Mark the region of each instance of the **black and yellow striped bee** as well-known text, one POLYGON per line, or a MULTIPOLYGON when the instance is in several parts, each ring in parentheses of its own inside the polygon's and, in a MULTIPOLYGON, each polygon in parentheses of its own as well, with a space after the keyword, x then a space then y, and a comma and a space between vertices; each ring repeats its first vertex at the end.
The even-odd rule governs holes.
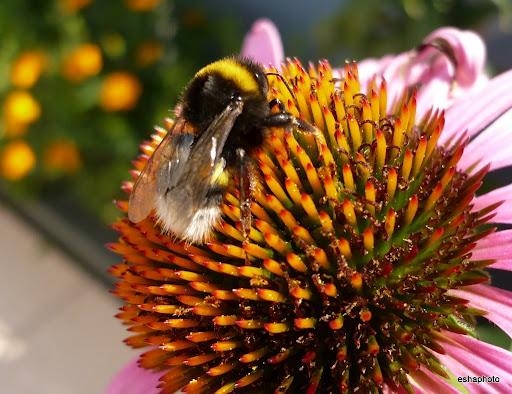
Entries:
POLYGON ((171 129, 159 144, 135 183, 129 201, 128 217, 133 222, 139 222, 148 216, 153 209, 163 232, 170 232, 178 238, 190 243, 202 243, 208 240, 212 229, 221 217, 220 205, 233 169, 239 170, 242 231, 247 234, 251 224, 250 202, 251 176, 248 153, 262 144, 265 128, 270 127, 295 127, 310 132, 312 126, 292 116, 279 105, 279 112, 271 111, 276 102, 268 102, 267 95, 269 87, 266 73, 261 65, 245 58, 230 57, 219 60, 200 69, 184 90, 176 119, 171 129))

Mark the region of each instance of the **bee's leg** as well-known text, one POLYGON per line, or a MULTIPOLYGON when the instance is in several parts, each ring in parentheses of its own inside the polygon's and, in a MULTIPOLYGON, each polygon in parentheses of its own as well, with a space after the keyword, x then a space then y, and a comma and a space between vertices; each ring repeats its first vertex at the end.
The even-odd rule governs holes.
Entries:
POLYGON ((277 113, 273 113, 266 117, 264 121, 264 126, 269 127, 295 127, 299 130, 304 133, 314 133, 318 131, 314 126, 307 122, 301 119, 295 117, 291 114, 287 112, 279 112, 277 113))
MULTIPOLYGON (((236 151, 239 168, 239 177, 240 183, 239 187, 240 193, 240 220, 242 228, 242 233, 244 238, 243 245, 244 247, 248 244, 249 240, 250 231, 252 223, 251 202, 253 185, 252 182, 250 170, 250 164, 248 160, 247 155, 244 149, 238 148, 236 151)), ((246 252, 246 263, 248 263, 248 257, 246 252)))

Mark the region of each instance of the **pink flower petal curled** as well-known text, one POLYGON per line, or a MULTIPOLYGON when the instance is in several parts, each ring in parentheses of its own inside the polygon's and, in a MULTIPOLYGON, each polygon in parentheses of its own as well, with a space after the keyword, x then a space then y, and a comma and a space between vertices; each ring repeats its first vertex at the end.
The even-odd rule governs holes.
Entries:
POLYGON ((121 370, 114 376, 104 394, 157 394, 161 391, 157 387, 159 383, 159 379, 162 373, 155 372, 139 367, 138 362, 139 356, 131 361, 121 370))
POLYGON ((512 223, 512 184, 495 189, 474 199, 474 211, 484 208, 490 205, 502 201, 503 203, 493 212, 497 214, 492 219, 492 223, 512 223))
POLYGON ((284 61, 284 50, 279 32, 275 25, 269 19, 260 19, 254 23, 251 29, 245 38, 242 46, 241 55, 245 57, 248 57, 264 65, 278 65, 284 61))
POLYGON ((445 350, 447 354, 436 354, 439 359, 457 376, 494 376, 500 379, 499 383, 490 383, 486 382, 478 383, 462 383, 469 389, 471 393, 499 393, 512 392, 512 353, 508 351, 481 341, 466 335, 456 334, 444 331, 441 335, 445 338, 439 341, 445 350))
POLYGON ((470 305, 488 312, 485 316, 486 319, 494 323, 512 338, 512 321, 509 316, 512 316, 512 292, 486 285, 479 284, 458 290, 451 290, 450 293, 458 297, 466 299, 470 301, 470 305))
POLYGON ((506 112, 512 108, 512 69, 490 80, 488 84, 482 89, 469 93, 465 98, 461 98, 446 110, 445 127, 440 138, 440 143, 443 144, 450 140, 459 133, 467 131, 468 135, 472 136, 478 133, 488 126, 506 112))
POLYGON ((441 28, 431 33, 423 42, 424 46, 419 50, 413 50, 394 56, 386 56, 380 59, 367 59, 360 62, 358 68, 363 88, 367 85, 368 81, 375 76, 383 76, 388 82, 388 95, 390 105, 399 98, 405 88, 417 88, 417 113, 419 118, 432 107, 440 109, 448 108, 453 102, 457 98, 483 86, 488 79, 484 71, 485 57, 485 45, 479 36, 472 32, 451 28, 441 28))
POLYGON ((455 80, 458 85, 464 88, 470 87, 478 80, 479 76, 483 73, 486 59, 486 50, 484 42, 478 35, 471 31, 464 31, 451 27, 445 27, 436 30, 425 38, 424 43, 431 43, 440 39, 445 41, 453 51, 453 55, 457 63, 455 71, 455 80))
POLYGON ((459 164, 463 169, 467 168, 477 162, 484 164, 491 163, 490 170, 498 169, 512 165, 512 149, 510 145, 512 138, 512 110, 508 110, 483 131, 479 134, 468 144, 460 161, 459 164))

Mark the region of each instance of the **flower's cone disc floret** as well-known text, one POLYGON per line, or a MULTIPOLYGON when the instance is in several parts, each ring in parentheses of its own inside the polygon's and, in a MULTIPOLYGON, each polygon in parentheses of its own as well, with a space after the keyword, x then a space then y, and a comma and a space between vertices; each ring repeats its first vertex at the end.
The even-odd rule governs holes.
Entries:
MULTIPOLYGON (((141 366, 163 370, 161 389, 168 394, 180 389, 196 393, 283 392, 294 393, 381 392, 384 388, 413 390, 409 379, 419 368, 444 377, 450 376, 434 354, 444 352, 438 340, 444 331, 469 334, 480 311, 468 307, 466 301, 450 295, 449 290, 489 280, 483 269, 491 261, 469 261, 470 253, 477 240, 494 230, 486 224, 494 207, 472 213, 470 203, 487 170, 467 174, 456 169, 467 139, 462 138, 441 149, 437 144, 444 122, 443 113, 432 111, 421 119, 415 119, 415 91, 408 91, 388 109, 385 80, 374 79, 362 93, 356 64, 348 64, 337 78, 326 61, 306 69, 297 61, 288 61, 281 72, 286 82, 270 74, 270 99, 278 98, 291 114, 317 127, 316 134, 277 128, 269 130, 262 148, 253 153, 258 175, 252 198, 252 226, 248 240, 241 234, 238 183, 234 179, 222 202, 223 220, 210 242, 203 247, 182 244, 162 234, 151 217, 136 225, 123 218, 114 225, 122 237, 110 247, 124 257, 124 262, 112 268, 112 273, 120 279, 114 292, 127 303, 118 315, 134 334, 125 341, 133 347, 153 346, 141 358, 141 366)), ((142 149, 149 155, 163 136, 158 135, 142 149)), ((147 158, 141 157, 134 164, 141 171, 147 158)), ((117 204, 126 212, 127 202, 117 204)), ((125 183, 126 192, 131 190, 131 183, 125 183)))

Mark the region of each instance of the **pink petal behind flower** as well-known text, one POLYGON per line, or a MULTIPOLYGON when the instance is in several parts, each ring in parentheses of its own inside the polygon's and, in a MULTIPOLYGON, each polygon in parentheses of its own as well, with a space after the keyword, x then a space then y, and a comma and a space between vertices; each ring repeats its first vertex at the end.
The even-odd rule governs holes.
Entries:
POLYGON ((371 80, 376 77, 382 77, 387 81, 393 81, 393 83, 387 85, 388 104, 388 108, 397 100, 398 100, 406 87, 406 82, 404 79, 404 70, 411 61, 413 54, 412 52, 405 52, 395 56, 389 55, 379 59, 365 59, 358 63, 358 72, 361 82, 362 90, 365 91, 371 80))
POLYGON ((279 32, 273 22, 267 19, 260 19, 254 23, 250 31, 246 36, 244 40, 241 52, 242 56, 250 58, 265 65, 271 64, 277 67, 284 59, 284 52, 279 32))
POLYGON ((489 161, 491 165, 490 169, 493 170, 512 165, 512 150, 510 147, 510 142, 512 139, 512 110, 507 111, 497 119, 488 127, 471 141, 465 150, 463 155, 459 163, 462 168, 467 168, 476 162, 481 161, 484 165, 489 161))
POLYGON ((512 108, 512 69, 490 80, 483 89, 470 93, 464 98, 459 100, 450 107, 446 113, 446 126, 440 138, 440 143, 444 144, 462 131, 467 130, 468 135, 471 136, 478 133, 498 118, 507 111, 512 108))
POLYGON ((452 83, 454 70, 453 66, 447 59, 443 57, 434 62, 431 66, 423 70, 422 76, 415 81, 420 84, 417 96, 417 112, 420 116, 424 114, 432 108, 447 108, 454 84, 452 83))
POLYGON ((366 86, 368 83, 374 76, 383 75, 390 65, 394 65, 400 67, 404 61, 397 56, 389 55, 379 59, 371 58, 365 59, 357 62, 358 64, 358 73, 362 87, 366 86), (394 62, 396 58, 399 61, 394 62))
POLYGON ((157 387, 159 383, 159 379, 162 373, 155 372, 139 367, 137 361, 138 363, 139 355, 134 360, 130 361, 122 370, 118 372, 111 381, 104 394, 157 394, 161 391, 157 387))

